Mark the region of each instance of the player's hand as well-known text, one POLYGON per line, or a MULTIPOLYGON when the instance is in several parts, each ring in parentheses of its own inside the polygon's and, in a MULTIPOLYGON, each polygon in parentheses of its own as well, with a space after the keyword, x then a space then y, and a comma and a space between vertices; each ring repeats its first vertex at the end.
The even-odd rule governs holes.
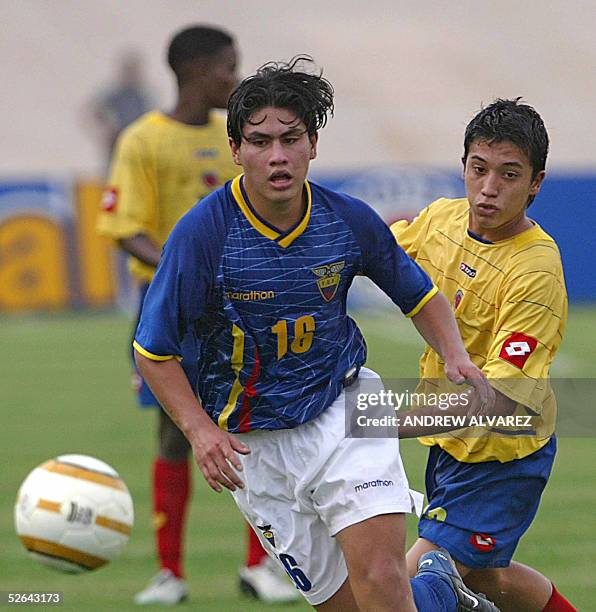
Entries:
POLYGON ((496 397, 495 391, 490 385, 482 371, 476 366, 472 362, 467 354, 464 356, 445 361, 445 376, 452 382, 459 385, 466 383, 472 386, 474 391, 474 402, 471 403, 476 407, 475 414, 479 415, 481 414, 485 415, 490 413, 494 406, 496 397))
POLYGON ((209 420, 193 439, 191 443, 195 459, 206 481, 213 490, 219 493, 223 490, 222 486, 234 492, 237 488, 244 488, 244 484, 237 472, 242 471, 242 465, 237 454, 250 454, 250 449, 231 434, 221 430, 209 420))

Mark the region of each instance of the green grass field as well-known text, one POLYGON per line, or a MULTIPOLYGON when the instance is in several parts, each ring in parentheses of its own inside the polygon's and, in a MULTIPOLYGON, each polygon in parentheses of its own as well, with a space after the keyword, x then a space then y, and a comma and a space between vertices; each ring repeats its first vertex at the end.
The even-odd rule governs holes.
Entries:
MULTIPOLYGON (((130 321, 122 314, 81 314, 66 316, 1 318, 0 395, 2 399, 2 438, 0 492, 0 590, 63 591, 65 610, 133 610, 132 596, 156 570, 150 522, 149 473, 155 446, 155 415, 137 411, 129 384, 127 345, 130 321), (58 574, 29 559, 14 533, 12 513, 17 488, 30 470, 44 460, 65 453, 81 453, 96 456, 113 465, 127 482, 135 502, 136 521, 130 543, 118 560, 97 572, 76 576, 58 574)), ((596 582, 592 563, 596 556, 595 519, 592 511, 596 505, 596 453, 593 439, 561 438, 557 463, 537 517, 515 556, 547 574, 580 610, 596 610, 596 582)), ((211 493, 195 472, 194 495, 186 539, 186 565, 192 598, 179 608, 212 611, 272 610, 243 598, 237 593, 237 568, 242 562, 244 547, 244 525, 229 495, 211 493)), ((361 319, 370 349, 369 366, 389 377, 415 376, 420 344, 410 324, 396 315, 361 319)), ((571 311, 568 332, 555 371, 559 376, 596 377, 596 310, 578 307, 571 311)), ((403 455, 412 486, 421 490, 425 452, 414 440, 403 443, 403 455)), ((288 608, 295 611, 311 609, 303 603, 288 608)), ((410 540, 414 539, 415 520, 410 520, 410 540)))

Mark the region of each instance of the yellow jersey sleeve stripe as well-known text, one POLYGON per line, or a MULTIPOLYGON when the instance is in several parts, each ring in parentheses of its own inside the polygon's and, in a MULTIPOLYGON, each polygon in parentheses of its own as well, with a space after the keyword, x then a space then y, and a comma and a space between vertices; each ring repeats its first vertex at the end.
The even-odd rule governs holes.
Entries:
POLYGON ((311 188, 307 180, 305 182, 305 187, 307 195, 307 207, 303 218, 296 228, 289 234, 279 241, 278 244, 284 248, 290 246, 294 240, 300 236, 304 232, 308 225, 310 217, 312 205, 312 195, 311 188))
POLYGON ((243 360, 244 348, 244 332, 234 324, 232 328, 232 334, 234 339, 231 360, 231 366, 236 375, 235 379, 226 404, 218 418, 218 425, 222 430, 228 431, 228 423, 229 417, 235 410, 238 398, 244 388, 240 381, 240 373, 244 364, 243 360))
POLYGON ((153 361, 167 361, 175 358, 181 361, 181 357, 172 355, 160 356, 162 355, 156 355, 150 352, 145 349, 135 340, 133 342, 133 346, 135 350, 145 357, 153 361))
POLYGON ((405 315, 408 319, 414 316, 426 305, 428 301, 438 293, 438 289, 436 285, 433 285, 432 289, 426 294, 412 310, 405 315))
POLYGON ((260 233, 266 237, 275 240, 281 235, 260 221, 254 214, 245 200, 240 186, 241 180, 243 175, 238 175, 232 182, 231 188, 233 196, 242 212, 253 227, 260 233))

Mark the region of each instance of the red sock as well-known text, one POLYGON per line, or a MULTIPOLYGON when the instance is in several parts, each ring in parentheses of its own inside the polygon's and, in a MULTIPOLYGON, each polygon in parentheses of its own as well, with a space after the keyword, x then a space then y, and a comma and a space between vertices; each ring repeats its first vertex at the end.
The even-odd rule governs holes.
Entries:
POLYGON ((248 537, 247 550, 246 563, 246 567, 249 567, 260 564, 261 562, 267 555, 266 551, 264 550, 258 537, 251 527, 247 523, 248 537))
POLYGON ((552 588, 552 593, 550 598, 543 612, 577 612, 576 608, 573 607, 557 590, 553 583, 552 588))
POLYGON ((153 481, 154 524, 156 530, 157 548, 161 569, 169 569, 178 577, 183 577, 182 556, 182 541, 187 505, 190 493, 190 472, 188 460, 176 461, 169 461, 158 457, 154 462, 153 481))

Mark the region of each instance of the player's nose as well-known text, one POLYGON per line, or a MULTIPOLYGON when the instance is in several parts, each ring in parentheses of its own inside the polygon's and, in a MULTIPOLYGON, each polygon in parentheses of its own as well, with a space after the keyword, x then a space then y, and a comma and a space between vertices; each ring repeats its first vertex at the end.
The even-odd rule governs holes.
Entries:
POLYGON ((269 160, 271 164, 282 164, 287 162, 287 155, 284 147, 279 139, 273 139, 271 144, 270 151, 270 156, 269 160))
POLYGON ((498 195, 499 185, 499 178, 496 173, 489 172, 483 177, 482 188, 482 193, 487 196, 494 196, 498 195))

